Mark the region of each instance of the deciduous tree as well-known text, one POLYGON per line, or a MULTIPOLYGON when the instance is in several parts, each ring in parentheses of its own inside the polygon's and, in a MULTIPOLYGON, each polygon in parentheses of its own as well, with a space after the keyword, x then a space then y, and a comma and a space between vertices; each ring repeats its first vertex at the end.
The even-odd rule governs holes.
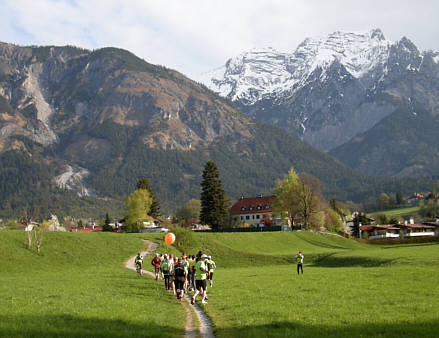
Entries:
POLYGON ((125 230, 129 232, 136 231, 141 227, 142 222, 149 220, 148 214, 152 201, 152 199, 149 193, 146 189, 137 189, 129 196, 125 198, 126 210, 124 214, 125 220, 125 230))
POLYGON ((298 221, 299 215, 299 207, 298 184, 298 176, 292 167, 282 181, 278 179, 276 187, 273 191, 277 198, 273 201, 272 206, 274 211, 281 214, 283 219, 287 218, 290 225, 294 225, 298 221))
POLYGON ((191 199, 182 207, 176 212, 176 216, 180 219, 187 221, 191 220, 197 222, 199 221, 200 216, 201 204, 200 200, 192 199, 191 199))

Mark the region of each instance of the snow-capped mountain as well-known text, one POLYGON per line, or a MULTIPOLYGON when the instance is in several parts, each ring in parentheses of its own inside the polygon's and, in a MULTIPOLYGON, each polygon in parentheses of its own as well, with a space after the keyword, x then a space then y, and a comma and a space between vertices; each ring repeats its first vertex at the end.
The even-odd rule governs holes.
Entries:
MULTIPOLYGON (((354 78, 362 78, 378 69, 382 71, 388 57, 392 42, 385 39, 383 33, 377 29, 369 32, 361 33, 344 32, 338 31, 325 37, 305 39, 292 54, 278 52, 274 48, 255 49, 228 60, 225 65, 203 75, 202 80, 212 90, 235 101, 239 100, 246 105, 250 105, 266 97, 287 91, 291 94, 305 84, 310 75, 318 68, 325 70, 335 61, 343 65, 354 78)), ((325 77, 324 70, 320 76, 325 77)))
MULTIPOLYGON (((338 31, 323 37, 305 39, 292 53, 282 53, 271 48, 249 51, 227 61, 225 65, 203 75, 202 80, 210 89, 234 101, 248 115, 283 128, 321 150, 329 151, 347 142, 355 136, 368 130, 396 110, 396 106, 416 94, 422 96, 421 86, 404 89, 402 85, 408 76, 420 73, 427 74, 438 67, 438 52, 420 52, 412 42, 406 38, 393 42, 385 38, 381 30, 375 29, 367 32, 348 32, 338 31)), ((437 100, 431 98, 428 103, 434 111, 438 106, 437 100)))

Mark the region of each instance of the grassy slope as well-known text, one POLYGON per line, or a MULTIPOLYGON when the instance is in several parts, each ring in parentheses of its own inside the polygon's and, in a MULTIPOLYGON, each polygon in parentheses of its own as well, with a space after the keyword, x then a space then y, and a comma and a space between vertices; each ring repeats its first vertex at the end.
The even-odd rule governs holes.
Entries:
POLYGON ((59 233, 45 233, 42 252, 39 256, 25 248, 25 236, 23 231, 0 231, 0 306, 0 336, 57 337, 61 336, 78 337, 87 336, 104 337, 161 336, 182 336, 185 318, 182 307, 169 295, 165 293, 163 287, 148 277, 141 278, 124 267, 124 262, 143 247, 140 235, 126 235, 102 233, 85 234, 59 233))
MULTIPOLYGON (((216 335, 220 337, 301 336, 434 336, 439 323, 439 315, 437 277, 439 262, 439 244, 371 246, 336 237, 307 233, 199 234, 179 232, 176 245, 188 253, 195 253, 200 249, 211 253, 217 264, 214 288, 209 288, 209 304, 204 308, 213 320, 216 335), (305 254, 305 274, 297 277, 293 256, 299 249, 305 254)), ((26 249, 24 233, 19 231, 0 231, 0 238, 0 336, 155 336, 183 335, 183 308, 151 278, 141 278, 123 267, 123 262, 142 247, 140 238, 148 238, 159 242, 164 235, 79 234, 47 233, 40 257, 26 249)), ((162 248, 158 251, 179 252, 174 248, 162 248)))
POLYGON ((419 207, 415 207, 401 208, 379 211, 369 214, 370 218, 381 214, 385 214, 388 217, 398 217, 413 216, 419 213, 419 207))
POLYGON ((303 337, 322 335, 331 337, 350 336, 434 336, 439 323, 439 305, 431 299, 439 298, 439 290, 436 286, 436 277, 439 270, 439 244, 433 244, 379 247, 361 244, 337 237, 302 232, 298 233, 232 234, 195 234, 189 252, 198 250, 197 246, 212 253, 219 267, 215 273, 215 288, 209 289, 210 303, 205 308, 215 324, 215 334, 220 337, 252 337, 267 336, 288 337, 292 336, 303 337), (300 249, 305 255, 305 274, 297 277, 292 257, 300 249))

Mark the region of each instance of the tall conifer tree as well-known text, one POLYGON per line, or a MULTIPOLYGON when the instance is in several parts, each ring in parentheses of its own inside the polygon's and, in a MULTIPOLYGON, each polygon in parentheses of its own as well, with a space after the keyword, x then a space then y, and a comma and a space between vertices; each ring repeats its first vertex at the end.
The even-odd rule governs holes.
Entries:
POLYGON ((219 171, 215 163, 210 159, 206 164, 202 177, 201 188, 201 206, 200 219, 201 223, 210 225, 213 228, 219 228, 227 223, 228 209, 225 191, 222 189, 222 185, 219 176, 219 171))
POLYGON ((144 178, 143 178, 138 181, 136 189, 144 189, 148 191, 152 199, 152 202, 148 215, 155 218, 160 216, 160 202, 157 198, 155 192, 150 183, 148 179, 144 178))

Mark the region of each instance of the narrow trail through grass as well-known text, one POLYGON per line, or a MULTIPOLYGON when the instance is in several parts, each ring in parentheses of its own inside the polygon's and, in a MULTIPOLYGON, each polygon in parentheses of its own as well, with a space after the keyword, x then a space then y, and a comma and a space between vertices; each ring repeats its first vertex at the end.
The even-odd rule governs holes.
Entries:
MULTIPOLYGON (((189 338, 198 337, 198 333, 205 338, 214 338, 213 329, 209 318, 200 307, 196 304, 190 306, 190 296, 186 294, 185 295, 184 299, 181 303, 185 310, 186 314, 185 337, 189 338), (197 318, 198 325, 195 325, 194 313, 197 318)), ((152 255, 158 248, 160 245, 149 240, 142 240, 149 248, 145 251, 141 251, 142 257, 148 257, 152 255)), ((136 271, 135 264, 135 257, 137 256, 133 256, 125 262, 125 267, 131 270, 136 271)), ((142 273, 146 274, 155 279, 155 274, 150 271, 142 269, 142 273)))
POLYGON ((439 272, 439 244, 383 246, 360 243, 335 236, 303 232, 294 233, 198 234, 189 233, 187 239, 182 239, 179 249, 191 253, 199 250, 212 255, 217 264, 214 276, 214 287, 209 289, 209 303, 204 309, 213 320, 215 337, 350 337, 354 336, 371 337, 431 337, 436 335, 439 324, 439 290, 436 279, 439 272), (297 275, 294 257, 299 250, 305 255, 304 275, 297 275))

